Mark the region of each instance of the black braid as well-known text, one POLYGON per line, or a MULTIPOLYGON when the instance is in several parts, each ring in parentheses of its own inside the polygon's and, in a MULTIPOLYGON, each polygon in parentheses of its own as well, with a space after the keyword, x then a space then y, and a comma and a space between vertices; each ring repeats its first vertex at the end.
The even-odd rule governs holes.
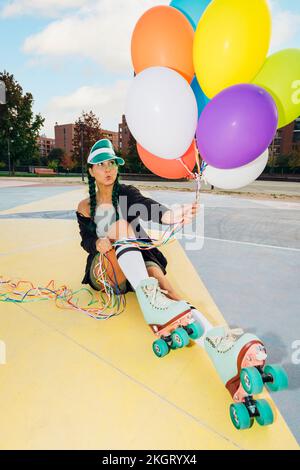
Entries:
POLYGON ((120 189, 119 176, 119 172, 118 174, 114 184, 112 195, 112 202, 116 212, 116 221, 118 221, 120 217, 119 216, 118 208, 120 189))
MULTIPOLYGON (((91 220, 90 227, 91 231, 96 232, 96 225, 94 221, 97 206, 96 193, 96 185, 95 178, 91 176, 90 172, 87 170, 89 188, 90 206, 90 214, 91 220)), ((119 176, 118 172, 114 185, 112 195, 112 202, 116 212, 116 220, 119 220, 119 215, 118 208, 120 189, 119 176)), ((88 165, 88 168, 92 168, 94 165, 88 165)))
MULTIPOLYGON (((91 175, 87 168, 88 182, 89 187, 90 207, 90 214, 91 220, 89 228, 94 234, 96 231, 96 223, 95 225, 94 219, 96 211, 97 204, 96 195, 96 187, 95 178, 91 176, 91 175)), ((88 168, 92 168, 92 165, 88 165, 88 168)))

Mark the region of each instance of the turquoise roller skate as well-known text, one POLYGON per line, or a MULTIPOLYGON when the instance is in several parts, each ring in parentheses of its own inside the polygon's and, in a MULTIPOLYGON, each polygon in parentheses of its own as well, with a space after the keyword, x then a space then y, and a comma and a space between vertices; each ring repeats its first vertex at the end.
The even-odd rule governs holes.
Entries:
POLYGON ((288 388, 288 378, 286 373, 281 366, 277 366, 265 365, 267 356, 265 347, 258 337, 252 334, 245 333, 240 329, 230 330, 224 327, 218 327, 209 331, 205 338, 204 345, 222 381, 225 385, 232 397, 235 403, 230 406, 230 415, 233 425, 238 429, 249 429, 253 424, 255 419, 260 425, 264 426, 272 424, 274 420, 272 409, 268 402, 264 399, 256 400, 252 396, 262 392, 265 383, 269 390, 274 391, 282 390, 288 388))
POLYGON ((157 279, 151 277, 142 281, 136 289, 136 294, 143 314, 146 321, 154 333, 159 338, 153 344, 153 351, 157 357, 163 357, 167 355, 171 349, 181 348, 187 346, 191 339, 198 339, 203 335, 204 329, 201 324, 193 319, 191 310, 187 303, 183 301, 175 301, 170 299, 166 296, 164 291, 160 289, 157 279))

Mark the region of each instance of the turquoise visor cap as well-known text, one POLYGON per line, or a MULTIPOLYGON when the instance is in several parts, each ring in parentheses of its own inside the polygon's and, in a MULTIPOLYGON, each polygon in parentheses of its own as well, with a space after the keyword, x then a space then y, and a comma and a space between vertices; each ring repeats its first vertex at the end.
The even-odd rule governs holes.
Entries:
POLYGON ((87 163, 92 165, 95 164, 110 160, 116 160, 119 165, 124 165, 125 161, 120 157, 116 155, 112 144, 109 139, 101 139, 95 143, 91 149, 90 153, 88 157, 87 163))

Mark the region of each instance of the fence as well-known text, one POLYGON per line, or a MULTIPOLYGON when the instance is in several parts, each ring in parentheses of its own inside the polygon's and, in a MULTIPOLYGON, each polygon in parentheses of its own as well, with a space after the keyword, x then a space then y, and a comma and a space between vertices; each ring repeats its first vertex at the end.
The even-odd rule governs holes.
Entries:
MULTIPOLYGON (((15 167, 14 176, 30 176, 34 177, 39 176, 52 177, 50 176, 73 177, 81 177, 81 168, 69 170, 62 167, 59 167, 57 172, 52 175, 46 172, 43 176, 43 171, 39 172, 40 174, 35 173, 36 168, 48 170, 50 169, 48 167, 18 166, 20 167, 15 167)), ((300 182, 300 168, 296 168, 293 172, 287 168, 273 168, 267 167, 265 171, 258 179, 259 180, 287 181, 300 182)), ((119 174, 124 180, 129 179, 144 181, 164 181, 167 180, 152 173, 137 173, 123 172, 119 174)), ((9 171, 8 167, 0 168, 0 176, 9 176, 9 171)), ((171 181, 186 181, 185 178, 171 181)), ((86 178, 88 176, 84 173, 86 178)))

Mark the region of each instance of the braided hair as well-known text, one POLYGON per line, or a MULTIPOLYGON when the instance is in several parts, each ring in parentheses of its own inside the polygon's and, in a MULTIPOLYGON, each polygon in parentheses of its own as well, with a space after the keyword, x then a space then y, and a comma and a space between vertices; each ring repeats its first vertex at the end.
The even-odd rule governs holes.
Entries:
MULTIPOLYGON (((88 183, 89 187, 90 207, 90 215, 91 219, 90 228, 93 232, 96 230, 96 225, 95 220, 94 222, 97 207, 96 192, 96 187, 95 178, 89 173, 88 169, 93 167, 93 165, 89 164, 87 166, 88 183)), ((114 183, 112 195, 112 202, 115 209, 116 215, 116 221, 120 220, 119 219, 119 215, 118 208, 120 189, 119 176, 119 172, 118 171, 116 179, 114 183)))

